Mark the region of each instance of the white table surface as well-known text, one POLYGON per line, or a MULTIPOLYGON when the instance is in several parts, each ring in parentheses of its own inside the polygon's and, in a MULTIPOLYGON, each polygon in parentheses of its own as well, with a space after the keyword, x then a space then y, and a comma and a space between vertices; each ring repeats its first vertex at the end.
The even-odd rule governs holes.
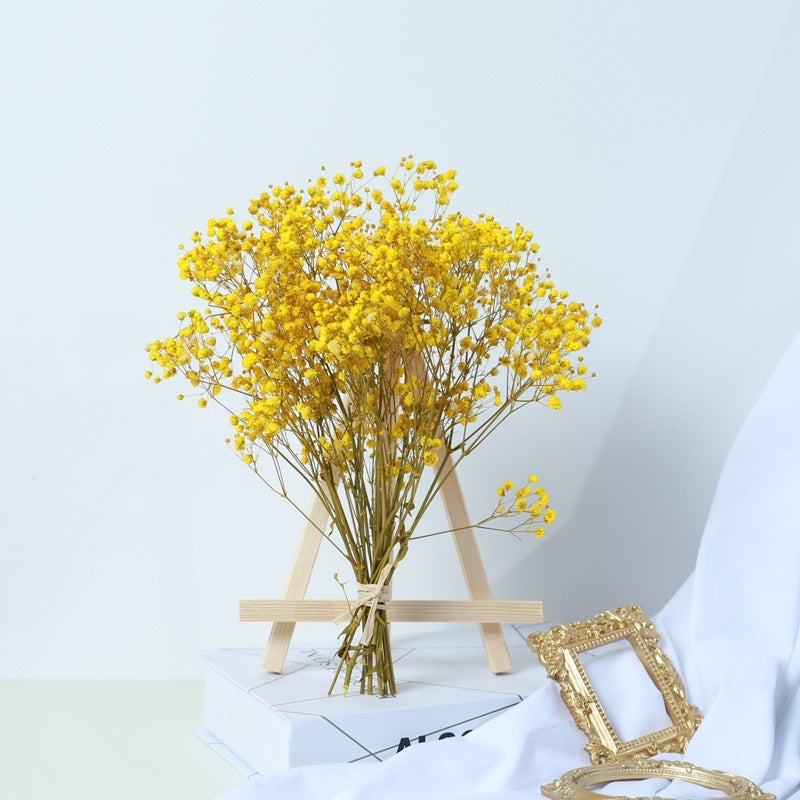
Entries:
POLYGON ((195 800, 209 800, 247 780, 237 771, 199 740, 192 730, 202 724, 203 685, 199 682, 0 681, 0 796, 20 800, 195 800))

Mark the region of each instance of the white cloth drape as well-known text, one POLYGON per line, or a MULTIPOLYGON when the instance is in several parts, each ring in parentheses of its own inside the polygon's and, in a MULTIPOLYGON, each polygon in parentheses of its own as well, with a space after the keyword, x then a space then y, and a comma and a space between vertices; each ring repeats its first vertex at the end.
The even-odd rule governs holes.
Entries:
MULTIPOLYGON (((699 707, 705 718, 683 758, 701 766, 742 774, 783 800, 800 793, 800 474, 800 336, 790 348, 748 418, 726 461, 701 544, 694 573, 654 620, 662 636, 661 645, 684 679, 690 701, 699 707)), ((539 786, 567 770, 589 763, 584 749, 586 738, 575 726, 552 681, 540 691, 466 737, 443 740, 408 749, 379 765, 342 764, 306 767, 259 779, 223 796, 225 800, 442 800, 446 798, 512 800, 539 796, 539 786)), ((603 698, 626 725, 644 725, 649 712, 619 689, 617 695, 603 698)), ((625 671, 636 666, 619 652, 598 657, 602 669, 616 671, 613 687, 625 686, 625 671)), ((638 795, 669 789, 669 783, 654 780, 627 786, 638 795)))

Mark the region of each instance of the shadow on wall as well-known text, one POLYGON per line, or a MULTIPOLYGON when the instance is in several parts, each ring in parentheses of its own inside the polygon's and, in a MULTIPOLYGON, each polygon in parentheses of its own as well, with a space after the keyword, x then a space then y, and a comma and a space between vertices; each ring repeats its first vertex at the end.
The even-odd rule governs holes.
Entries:
POLYGON ((800 158, 795 144, 800 140, 800 105, 792 92, 800 83, 800 50, 792 46, 800 37, 800 3, 789 16, 735 148, 668 303, 581 494, 577 510, 528 557, 498 579, 505 596, 542 598, 548 621, 583 618, 613 606, 637 601, 654 614, 691 572, 720 471, 729 448, 751 406, 800 327, 800 271, 795 229, 800 215, 800 158))

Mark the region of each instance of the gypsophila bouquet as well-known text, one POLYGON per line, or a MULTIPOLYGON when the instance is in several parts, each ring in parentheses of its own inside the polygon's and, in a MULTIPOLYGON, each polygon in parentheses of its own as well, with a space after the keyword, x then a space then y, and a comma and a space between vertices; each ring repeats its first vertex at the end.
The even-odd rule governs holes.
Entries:
MULTIPOLYGON (((474 219, 449 211, 457 174, 408 156, 390 176, 382 166, 367 176, 360 161, 351 162, 349 174, 322 175, 301 190, 287 183, 273 186, 250 203, 247 218, 239 222, 232 209, 192 236, 192 246, 179 257, 180 276, 191 283, 200 308, 179 313, 178 333, 149 345, 149 356, 160 369, 146 374, 156 382, 181 373, 197 391, 201 407, 213 399, 229 409, 234 451, 273 489, 288 499, 282 472, 288 468, 303 478, 324 504, 333 524, 319 532, 349 560, 358 584, 380 590, 388 585, 448 473, 517 409, 536 403, 559 409, 561 393, 585 389, 586 370, 579 355, 601 320, 541 273, 533 234, 520 225, 506 227, 487 214, 474 219)), ((339 654, 347 688, 355 665, 361 667, 361 690, 393 695, 395 684, 386 614, 366 604, 355 604, 343 632, 339 654)), ((534 474, 518 488, 510 480, 498 488, 499 504, 476 526, 542 534, 556 516, 534 474)))

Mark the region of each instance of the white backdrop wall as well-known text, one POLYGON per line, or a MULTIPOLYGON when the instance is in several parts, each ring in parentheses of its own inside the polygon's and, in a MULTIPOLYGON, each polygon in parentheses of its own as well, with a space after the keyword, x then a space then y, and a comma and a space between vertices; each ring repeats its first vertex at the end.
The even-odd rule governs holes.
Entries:
MULTIPOLYGON (((200 674, 193 652, 201 648, 259 644, 267 628, 237 623, 238 598, 280 595, 302 520, 252 478, 227 450, 225 415, 176 402, 177 382, 154 387, 144 380, 146 341, 172 332, 175 312, 192 304, 174 266, 177 244, 230 205, 240 209, 269 182, 311 178, 322 163, 339 170, 358 157, 368 165, 390 164, 407 152, 460 170, 455 206, 470 215, 482 210, 533 229, 557 283, 600 310, 605 320, 586 356, 599 378, 557 413, 540 409, 511 421, 460 473, 474 515, 494 505, 497 484, 538 472, 561 515, 541 542, 482 533, 480 543, 497 597, 543 599, 549 619, 579 618, 618 603, 638 601, 654 612, 689 574, 722 459, 743 417, 800 323, 797 252, 798 186, 798 5, 789 1, 674 3, 414 2, 404 4, 236 2, 20 4, 5 13, 0 37, 2 102, 3 356, 0 588, 0 677, 185 678, 200 674)), ((465 597, 450 539, 418 541, 397 577, 396 597, 465 597)), ((324 549, 310 589, 314 597, 337 597, 332 571, 343 567, 324 549)), ((334 627, 305 625, 298 636, 333 639, 334 627)))

